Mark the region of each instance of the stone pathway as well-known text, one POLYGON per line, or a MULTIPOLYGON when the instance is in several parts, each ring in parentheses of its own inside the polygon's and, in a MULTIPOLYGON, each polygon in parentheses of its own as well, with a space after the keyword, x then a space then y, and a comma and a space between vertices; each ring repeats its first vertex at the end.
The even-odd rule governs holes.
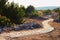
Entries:
MULTIPOLYGON (((24 36, 36 34, 46 33, 50 32, 54 30, 55 29, 48 24, 49 21, 53 21, 53 19, 48 19, 50 20, 46 20, 42 22, 43 26, 43 28, 41 29, 37 29, 25 31, 16 31, 8 33, 4 33, 0 34, 0 38, 1 36, 4 37, 12 37, 10 38, 17 37, 24 36)), ((2 40, 1 38, 0 40, 2 40)))

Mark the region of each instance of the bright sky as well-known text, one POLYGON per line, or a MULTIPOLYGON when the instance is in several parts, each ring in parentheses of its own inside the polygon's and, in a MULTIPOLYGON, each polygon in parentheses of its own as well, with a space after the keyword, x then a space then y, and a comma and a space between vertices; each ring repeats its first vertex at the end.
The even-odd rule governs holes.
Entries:
POLYGON ((48 6, 60 6, 60 0, 8 0, 8 2, 10 2, 14 1, 14 2, 19 4, 20 5, 24 5, 26 7, 30 5, 34 5, 32 6, 37 7, 48 6))

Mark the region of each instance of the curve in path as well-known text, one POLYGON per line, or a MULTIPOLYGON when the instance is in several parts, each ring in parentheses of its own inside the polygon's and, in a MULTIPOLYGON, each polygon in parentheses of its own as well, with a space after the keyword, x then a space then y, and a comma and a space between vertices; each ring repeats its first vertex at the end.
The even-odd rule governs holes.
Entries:
POLYGON ((36 29, 27 31, 22 31, 24 32, 20 31, 16 32, 17 31, 8 33, 2 33, 1 36, 6 36, 13 37, 17 37, 29 35, 38 34, 42 33, 46 33, 50 32, 54 30, 55 29, 48 24, 49 21, 53 21, 53 19, 48 19, 50 20, 46 20, 42 22, 44 28, 40 29, 36 29))

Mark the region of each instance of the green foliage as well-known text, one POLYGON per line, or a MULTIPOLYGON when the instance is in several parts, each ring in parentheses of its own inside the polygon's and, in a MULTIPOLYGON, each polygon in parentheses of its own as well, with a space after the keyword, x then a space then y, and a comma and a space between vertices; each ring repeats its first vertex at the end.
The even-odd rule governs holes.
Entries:
MULTIPOLYGON (((0 4, 0 5, 3 5, 3 7, 2 8, 0 7, 0 13, 1 15, 5 16, 10 19, 10 22, 15 23, 15 24, 20 24, 22 22, 25 15, 25 9, 24 6, 19 7, 17 4, 15 4, 13 1, 11 4, 8 2, 8 4, 5 5, 6 2, 5 2, 5 0, 4 1, 1 1, 2 4, 0 4), (4 5, 3 4, 4 4, 4 5), (2 9, 3 8, 3 9, 2 9)), ((2 22, 4 22, 2 24, 6 25, 6 23, 7 21, 5 21, 5 19, 3 18, 2 19, 0 18, 1 21, 3 19, 3 21, 2 22)))
POLYGON ((38 13, 32 5, 31 5, 27 7, 25 11, 25 16, 28 17, 38 17, 38 14, 36 13, 38 13))
POLYGON ((14 3, 13 1, 9 7, 5 8, 5 10, 3 11, 4 12, 4 14, 6 17, 10 18, 12 22, 16 24, 20 24, 22 20, 23 17, 24 17, 25 14, 24 6, 19 7, 17 4, 14 3), (5 10, 6 10, 6 11, 5 10))
POLYGON ((24 22, 25 16, 31 17, 32 16, 38 16, 37 13, 37 12, 33 6, 31 6, 31 5, 26 8, 23 6, 21 5, 19 8, 18 4, 13 3, 15 2, 10 3, 6 1, 8 0, 1 0, 0 3, 0 13, 2 16, 0 18, 0 26, 3 25, 1 26, 10 25, 14 23, 15 24, 20 24, 24 22), (7 2, 7 3, 6 4, 6 2, 7 2), (4 17, 3 18, 3 16, 4 16, 4 17))
POLYGON ((58 12, 58 18, 60 21, 60 7, 53 10, 57 12, 58 12))
POLYGON ((24 18, 25 14, 25 10, 24 6, 21 6, 18 11, 18 14, 16 15, 18 24, 22 22, 24 18))
POLYGON ((60 7, 59 9, 59 21, 60 19, 60 7))
POLYGON ((10 19, 4 16, 1 16, 0 14, 0 26, 2 27, 8 25, 10 26, 11 24, 10 19))
POLYGON ((0 0, 0 8, 3 8, 6 3, 8 0, 0 0))
POLYGON ((7 1, 8 0, 0 0, 0 14, 4 13, 2 12, 5 5, 7 1))
POLYGON ((30 5, 30 6, 27 7, 25 12, 27 17, 28 15, 29 17, 34 13, 35 9, 34 7, 30 5))
POLYGON ((50 14, 51 10, 47 9, 49 10, 44 10, 43 13, 47 15, 50 14))
POLYGON ((36 13, 38 13, 35 9, 34 13, 33 11, 31 17, 38 17, 40 16, 36 13))

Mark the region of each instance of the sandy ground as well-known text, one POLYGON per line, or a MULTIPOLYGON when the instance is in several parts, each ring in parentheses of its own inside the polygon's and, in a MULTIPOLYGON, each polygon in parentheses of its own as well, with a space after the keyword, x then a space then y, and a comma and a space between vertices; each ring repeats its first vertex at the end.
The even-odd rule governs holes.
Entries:
POLYGON ((60 40, 60 23, 52 22, 50 20, 49 24, 53 27, 55 28, 55 30, 51 32, 43 34, 32 35, 28 36, 19 37, 11 38, 11 40, 60 40))
MULTIPOLYGON (((41 35, 43 39, 44 38, 44 36, 46 36, 47 34, 44 34, 42 35, 42 34, 38 34, 38 35, 23 36, 23 37, 14 37, 14 38, 12 38, 7 36, 7 40, 25 40, 26 39, 26 40, 32 40, 32 38, 31 37, 33 37, 33 40, 42 40, 41 38, 38 37, 38 35, 41 35), (37 37, 37 39, 34 38, 37 37), (27 37, 27 38, 24 38, 27 37), (43 36, 43 35, 45 35, 43 36)), ((46 39, 47 40, 47 38, 45 38, 44 40, 46 39)), ((51 37, 48 35, 48 37, 51 37)), ((6 33, 5 35, 7 35, 6 33)), ((45 25, 45 22, 44 22, 45 25)), ((48 30, 48 29, 47 30, 48 30)), ((27 33, 28 34, 28 33, 27 33)), ((5 37, 4 38, 5 38, 5 37)), ((50 39, 50 38, 49 39, 50 39)))
POLYGON ((49 21, 53 21, 53 19, 48 19, 50 20, 46 20, 42 22, 43 26, 43 28, 41 29, 37 29, 25 31, 21 31, 15 32, 17 31, 8 33, 2 33, 1 36, 5 37, 3 36, 15 37, 24 36, 37 34, 47 33, 53 31, 55 29, 48 24, 49 21))

